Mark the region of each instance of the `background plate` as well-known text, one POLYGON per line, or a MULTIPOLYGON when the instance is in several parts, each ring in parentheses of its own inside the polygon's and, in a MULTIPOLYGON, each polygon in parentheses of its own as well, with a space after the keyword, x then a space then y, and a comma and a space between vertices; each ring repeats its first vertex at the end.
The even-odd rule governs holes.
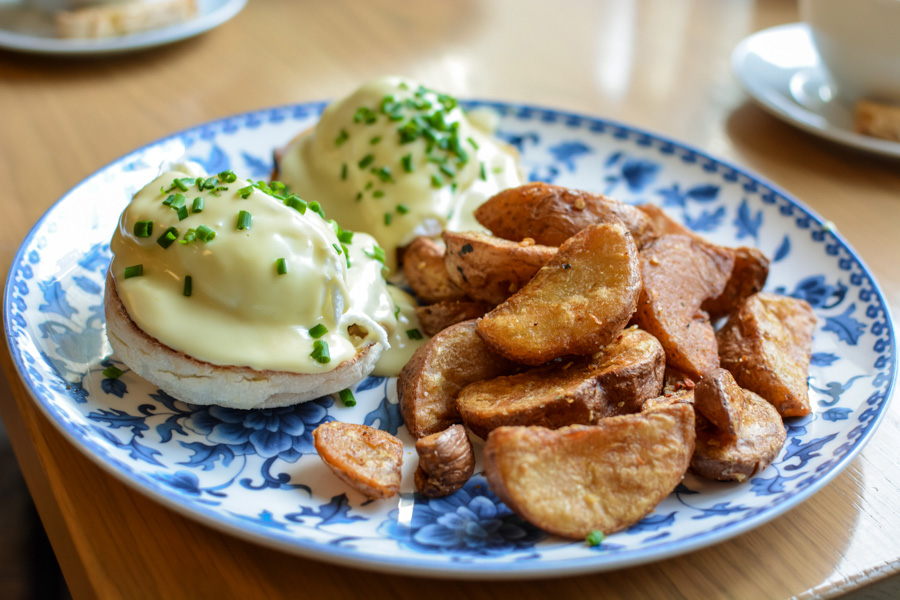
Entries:
POLYGON ((524 578, 603 570, 638 564, 707 546, 762 524, 812 495, 840 472, 868 440, 884 413, 896 376, 895 336, 884 298, 864 265, 834 230, 803 206, 756 177, 676 142, 608 121, 533 107, 469 101, 467 107, 489 107, 500 114, 498 135, 518 148, 531 179, 600 191, 633 203, 658 202, 680 221, 720 244, 757 246, 773 260, 767 289, 807 299, 818 315, 810 374, 812 416, 788 420, 786 446, 771 467, 741 485, 709 481, 690 476, 644 520, 595 547, 549 536, 516 518, 490 491, 480 474, 450 498, 430 501, 411 493, 415 455, 398 411, 395 380, 370 377, 355 387, 358 405, 348 409, 328 397, 294 407, 247 412, 182 404, 128 371, 119 379, 106 379, 101 372, 112 363, 124 368, 111 353, 104 330, 103 283, 110 256, 108 243, 120 213, 134 192, 155 176, 160 161, 185 157, 203 164, 210 174, 231 168, 241 176, 266 179, 271 170, 271 151, 316 122, 324 102, 261 110, 201 125, 143 147, 95 173, 63 197, 29 233, 13 263, 6 288, 4 315, 8 344, 22 379, 41 408, 75 445, 113 474, 179 512, 242 537, 319 560, 391 572, 459 578, 524 578), (314 453, 310 431, 331 419, 370 424, 400 435, 407 448, 402 494, 390 500, 368 501, 333 476, 314 453))

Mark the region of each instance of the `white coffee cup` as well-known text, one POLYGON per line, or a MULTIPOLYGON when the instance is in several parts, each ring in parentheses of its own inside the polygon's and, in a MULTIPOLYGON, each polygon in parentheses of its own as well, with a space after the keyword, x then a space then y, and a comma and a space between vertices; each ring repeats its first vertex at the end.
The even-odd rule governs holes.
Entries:
POLYGON ((823 65, 830 75, 836 96, 841 102, 851 105, 861 99, 900 103, 900 0, 800 0, 800 16, 809 26, 812 39, 823 65))

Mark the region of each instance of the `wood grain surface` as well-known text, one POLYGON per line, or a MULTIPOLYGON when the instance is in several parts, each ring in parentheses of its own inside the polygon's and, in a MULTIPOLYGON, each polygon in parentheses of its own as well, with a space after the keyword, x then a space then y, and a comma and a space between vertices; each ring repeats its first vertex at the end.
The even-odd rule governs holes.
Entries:
MULTIPOLYGON (((872 269, 895 315, 900 313, 900 162, 864 154, 815 138, 765 114, 742 93, 729 69, 730 52, 741 39, 760 29, 797 20, 796 4, 788 0, 603 0, 410 2, 406 0, 252 0, 238 17, 203 36, 151 51, 89 59, 0 54, 0 200, 4 226, 0 228, 0 272, 6 273, 21 240, 49 206, 80 180, 126 152, 175 131, 230 114, 268 106, 338 97, 365 80, 389 73, 409 76, 458 96, 523 102, 614 119, 678 139, 753 171, 788 191, 834 224, 872 269)), ((874 438, 844 472, 811 499, 769 523, 717 546, 645 566, 584 576, 521 582, 435 581, 367 572, 306 560, 234 538, 187 519, 122 484, 76 450, 38 411, 19 381, 7 352, 1 354, 9 386, 0 381, 0 413, 74 598, 356 598, 546 598, 828 598, 850 593, 895 597, 900 588, 890 576, 900 573, 900 470, 895 440, 900 439, 900 405, 896 398, 874 438)))

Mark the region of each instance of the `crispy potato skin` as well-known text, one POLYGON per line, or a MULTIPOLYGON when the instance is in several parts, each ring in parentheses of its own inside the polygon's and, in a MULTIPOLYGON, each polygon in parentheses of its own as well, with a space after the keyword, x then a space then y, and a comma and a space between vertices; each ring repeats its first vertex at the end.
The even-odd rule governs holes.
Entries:
POLYGON ((478 436, 486 438, 491 430, 501 426, 540 426, 553 429, 574 424, 595 424, 605 417, 638 412, 645 400, 659 395, 662 385, 665 362, 663 349, 653 336, 636 328, 628 328, 619 338, 591 357, 578 358, 573 361, 559 361, 518 374, 474 383, 463 388, 456 400, 458 410, 465 424, 478 436))
POLYGON ((549 532, 568 538, 582 539, 594 529, 609 534, 623 529, 643 518, 677 486, 687 469, 694 446, 693 408, 686 404, 675 404, 651 412, 611 417, 591 426, 577 425, 556 430, 534 427, 502 427, 493 431, 488 438, 484 452, 485 473, 490 487, 504 503, 524 519, 549 532))
POLYGON ((496 236, 516 242, 531 237, 536 243, 548 246, 559 246, 567 239, 590 225, 618 220, 625 224, 639 247, 652 237, 649 218, 632 206, 600 194, 570 189, 544 183, 536 182, 502 191, 491 198, 475 211, 475 218, 496 236))
POLYGON ((399 488, 403 455, 403 445, 401 441, 387 432, 363 425, 332 421, 320 425, 313 433, 314 445, 324 463, 341 479, 355 489, 372 499, 382 499, 397 495, 399 488))
POLYGON ((419 459, 419 463, 414 475, 416 489, 426 497, 434 498, 447 496, 462 488, 475 472, 475 459, 472 445, 463 426, 457 424, 443 431, 418 439, 415 446, 419 459))
POLYGON ((737 384, 730 372, 722 368, 717 368, 705 376, 695 387, 695 408, 718 429, 731 438, 739 436, 741 432, 741 417, 744 401, 744 391, 737 384))
POLYGON ((718 296, 724 289, 733 266, 733 256, 719 248, 699 241, 690 236, 672 234, 662 236, 641 251, 641 266, 643 287, 634 317, 634 321, 657 338, 666 350, 667 364, 697 382, 706 373, 719 366, 715 332, 707 314, 699 308, 705 299, 718 296))
POLYGON ((407 281, 417 297, 422 301, 429 304, 445 301, 457 301, 466 299, 466 294, 450 278, 445 267, 444 257, 445 248, 434 240, 425 236, 419 236, 406 249, 403 256, 403 268, 407 281))
POLYGON ((781 418, 775 408, 758 395, 746 390, 741 390, 742 394, 739 434, 734 438, 708 421, 697 420, 696 445, 690 468, 699 475, 712 479, 743 482, 764 469, 777 457, 786 440, 786 432, 781 418))
POLYGON ((594 353, 615 339, 625 327, 634 311, 641 288, 640 264, 633 238, 621 223, 604 223, 588 227, 566 241, 552 259, 518 292, 478 321, 478 333, 493 350, 515 361, 535 366, 565 355, 585 355, 594 353))
POLYGON ((556 254, 557 248, 526 242, 514 242, 477 232, 456 232, 444 231, 442 235, 447 249, 444 259, 448 275, 452 283, 472 299, 486 302, 495 306, 501 303, 527 283, 547 261, 556 254))
POLYGON ((492 309, 494 305, 478 301, 445 301, 425 306, 415 307, 416 314, 423 331, 426 335, 433 336, 444 329, 450 326, 460 322, 481 317, 492 309))
POLYGON ((759 394, 774 406, 782 417, 804 416, 811 412, 807 380, 811 354, 812 335, 817 319, 807 301, 766 293, 758 293, 746 299, 717 334, 722 366, 730 371, 741 387, 759 394))
POLYGON ((475 320, 469 320, 446 328, 418 349, 399 375, 397 385, 400 407, 407 428, 413 437, 419 438, 439 432, 460 421, 454 399, 462 388, 473 382, 496 377, 513 372, 517 367, 510 361, 493 353, 475 332, 475 320))
POLYGON ((700 241, 705 241, 703 238, 671 218, 659 206, 652 204, 645 204, 634 207, 647 216, 649 220, 649 229, 652 235, 652 239, 671 234, 686 235, 694 238, 700 241))
POLYGON ((754 248, 740 247, 723 249, 734 254, 734 265, 725 288, 719 296, 705 300, 701 306, 702 310, 708 312, 711 318, 715 319, 729 315, 748 297, 761 291, 767 280, 769 269, 769 260, 762 252, 754 248))

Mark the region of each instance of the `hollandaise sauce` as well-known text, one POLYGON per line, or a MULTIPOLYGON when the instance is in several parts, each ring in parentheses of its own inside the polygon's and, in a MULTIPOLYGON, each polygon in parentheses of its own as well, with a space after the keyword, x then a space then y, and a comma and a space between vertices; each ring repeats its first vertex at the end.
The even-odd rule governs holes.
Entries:
POLYGON ((482 230, 473 217, 473 210, 498 191, 522 184, 515 151, 494 139, 489 130, 481 121, 469 118, 453 98, 400 78, 387 77, 365 84, 349 97, 327 106, 315 128, 304 134, 287 151, 279 162, 279 178, 303 198, 316 199, 347 228, 372 234, 384 249, 386 266, 396 269, 396 249, 409 243, 418 235, 436 235, 442 230, 482 230))
POLYGON ((175 165, 138 192, 123 213, 110 245, 114 256, 111 269, 118 294, 131 317, 141 329, 164 344, 200 360, 219 365, 248 366, 255 369, 311 373, 328 372, 355 355, 360 348, 375 341, 391 347, 378 363, 377 374, 395 375, 422 340, 414 310, 414 300, 385 281, 385 252, 371 236, 343 229, 335 221, 326 220, 321 205, 287 192, 281 184, 245 181, 229 171, 208 177, 185 165, 175 165))

